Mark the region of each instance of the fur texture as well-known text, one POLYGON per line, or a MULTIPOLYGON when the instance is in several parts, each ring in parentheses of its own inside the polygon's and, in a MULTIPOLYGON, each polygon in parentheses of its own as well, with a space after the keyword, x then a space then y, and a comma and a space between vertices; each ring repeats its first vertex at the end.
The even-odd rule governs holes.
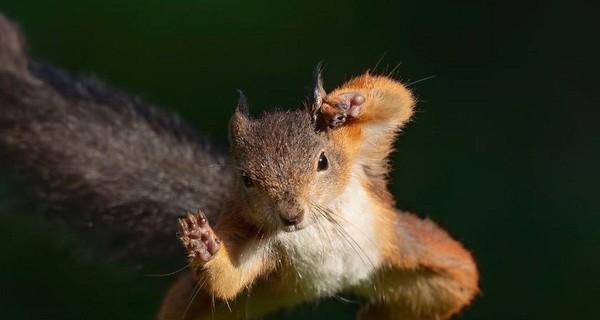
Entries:
POLYGON ((231 189, 232 177, 230 169, 219 166, 228 162, 228 157, 175 116, 163 112, 133 96, 120 92, 92 79, 73 80, 51 67, 31 61, 28 57, 24 40, 17 27, 0 14, 0 164, 5 174, 25 183, 31 202, 41 204, 37 209, 79 231, 81 235, 93 239, 114 256, 119 252, 137 262, 155 258, 179 264, 180 259, 168 259, 183 254, 173 239, 176 229, 175 218, 188 211, 203 208, 212 213, 218 213, 222 207, 224 195, 231 189))
POLYGON ((374 220, 377 213, 372 212, 372 207, 368 196, 360 186, 358 179, 354 178, 349 182, 345 192, 332 205, 332 212, 338 212, 337 223, 332 223, 318 219, 304 229, 292 233, 280 232, 276 238, 282 245, 284 253, 289 257, 289 264, 297 276, 297 286, 310 295, 329 296, 356 286, 362 285, 370 282, 382 263, 381 249, 377 239, 374 220))
POLYGON ((173 116, 91 79, 74 80, 51 68, 28 60, 22 35, 0 15, 0 163, 7 173, 26 184, 41 210, 100 242, 113 255, 120 250, 137 260, 158 257, 166 261, 175 251, 175 218, 188 211, 205 210, 211 224, 196 225, 191 217, 180 239, 188 242, 190 270, 169 291, 160 310, 159 319, 232 319, 259 317, 276 309, 341 293, 351 293, 366 302, 358 315, 362 319, 447 319, 469 304, 478 291, 478 272, 471 254, 434 223, 397 210, 387 187, 388 159, 395 136, 412 115, 414 103, 411 93, 401 84, 389 78, 365 74, 351 80, 327 94, 318 71, 312 106, 306 110, 270 112, 255 120, 249 117, 244 96, 230 123, 231 152, 235 170, 220 165, 228 163, 228 157, 173 116), (202 255, 194 250, 208 243, 202 255))
POLYGON ((181 291, 194 287, 179 282, 165 298, 159 319, 238 319, 259 317, 281 307, 331 296, 341 292, 350 293, 366 301, 359 314, 360 319, 447 319, 467 305, 478 292, 478 273, 471 254, 434 223, 395 209, 393 198, 387 189, 388 157, 398 130, 410 119, 414 102, 411 93, 399 83, 391 79, 366 73, 349 81, 327 95, 323 88, 314 90, 319 106, 305 110, 270 112, 256 119, 250 118, 244 103, 232 117, 230 135, 233 157, 239 169, 238 184, 225 209, 210 232, 223 242, 211 259, 199 259, 195 251, 190 251, 190 267, 200 290, 188 294, 195 297, 187 313, 181 311, 181 291), (328 160, 328 166, 318 165, 324 155, 328 160), (268 305, 262 301, 276 295, 268 305), (291 225, 288 217, 297 217, 291 225), (217 301, 213 309, 210 301, 217 301))

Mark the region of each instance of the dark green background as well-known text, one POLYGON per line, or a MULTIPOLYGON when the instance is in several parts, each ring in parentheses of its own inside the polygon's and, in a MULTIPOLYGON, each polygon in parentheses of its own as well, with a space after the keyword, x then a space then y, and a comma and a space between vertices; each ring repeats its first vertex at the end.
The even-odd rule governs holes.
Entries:
MULTIPOLYGON (((349 77, 373 67, 381 60, 376 70, 409 82, 436 75, 412 86, 420 101, 416 117, 398 141, 391 186, 400 206, 436 220, 472 250, 480 265, 483 294, 459 317, 465 319, 598 319, 600 239, 597 179, 600 154, 598 80, 598 9, 564 3, 460 1, 437 2, 339 1, 283 1, 260 4, 254 1, 146 0, 71 1, 0 0, 0 9, 21 25, 29 39, 32 55, 75 74, 92 75, 176 111, 202 131, 225 143, 227 121, 236 100, 236 88, 244 89, 255 112, 264 108, 300 106, 306 94, 313 67, 321 60, 326 62, 325 81, 328 90, 349 77)), ((65 319, 152 318, 166 286, 175 276, 158 278, 131 274, 93 254, 73 236, 21 211, 0 216, 0 315, 2 319, 65 319)), ((352 319, 355 305, 327 302, 317 306, 282 313, 279 318, 302 319, 309 315, 323 319, 352 319)), ((11 185, 0 186, 0 211, 10 212, 11 185)))

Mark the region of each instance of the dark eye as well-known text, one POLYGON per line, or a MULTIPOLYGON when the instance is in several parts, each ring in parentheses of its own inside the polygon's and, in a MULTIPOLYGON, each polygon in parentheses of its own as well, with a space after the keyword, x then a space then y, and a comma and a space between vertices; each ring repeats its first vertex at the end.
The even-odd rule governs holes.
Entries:
POLYGON ((244 183, 245 187, 249 188, 253 186, 253 184, 252 180, 246 172, 242 170, 241 173, 242 182, 244 183))
POLYGON ((328 160, 324 153, 325 152, 322 152, 319 157, 317 169, 319 171, 324 171, 328 169, 328 160))

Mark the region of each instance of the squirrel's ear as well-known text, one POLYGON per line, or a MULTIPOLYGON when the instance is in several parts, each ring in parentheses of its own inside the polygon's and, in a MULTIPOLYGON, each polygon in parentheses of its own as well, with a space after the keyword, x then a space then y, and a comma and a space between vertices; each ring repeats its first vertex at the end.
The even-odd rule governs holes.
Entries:
POLYGON ((327 95, 323 87, 322 72, 323 69, 321 61, 316 67, 313 72, 313 82, 311 95, 308 107, 311 115, 314 121, 316 121, 318 112, 322 104, 323 98, 327 95))
POLYGON ((235 141, 239 137, 243 134, 243 132, 250 122, 249 109, 246 97, 241 90, 238 90, 239 96, 238 104, 229 124, 229 137, 231 142, 235 141))
POLYGON ((240 113, 239 114, 247 118, 249 118, 249 108, 247 100, 244 94, 241 90, 237 90, 239 97, 237 106, 236 110, 236 114, 240 113))

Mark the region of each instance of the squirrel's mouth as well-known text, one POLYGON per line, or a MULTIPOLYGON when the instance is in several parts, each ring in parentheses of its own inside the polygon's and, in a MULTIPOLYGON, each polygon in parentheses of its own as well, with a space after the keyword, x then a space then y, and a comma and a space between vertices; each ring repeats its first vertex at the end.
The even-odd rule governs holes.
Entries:
POLYGON ((305 228, 307 224, 303 223, 298 223, 300 224, 287 225, 282 228, 284 232, 293 232, 301 230, 305 228))

